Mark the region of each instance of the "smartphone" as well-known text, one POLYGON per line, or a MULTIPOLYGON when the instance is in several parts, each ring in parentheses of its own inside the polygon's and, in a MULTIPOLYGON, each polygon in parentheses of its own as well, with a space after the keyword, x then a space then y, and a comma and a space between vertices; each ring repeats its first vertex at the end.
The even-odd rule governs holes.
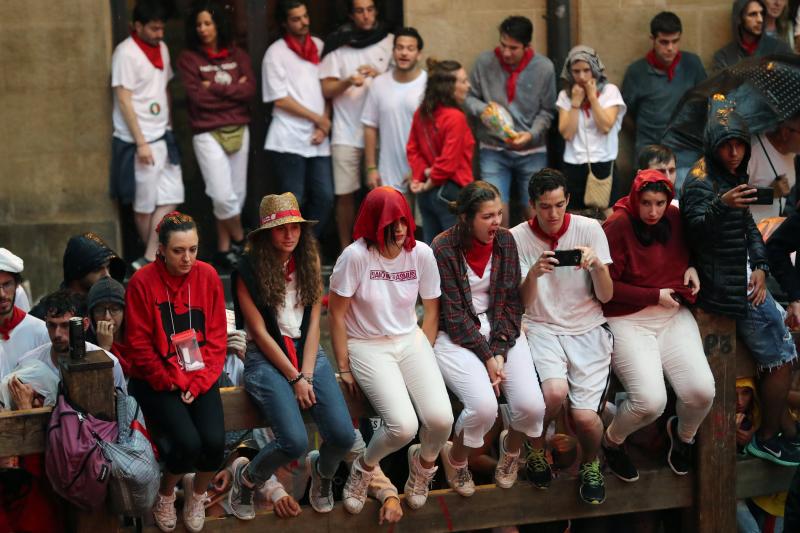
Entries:
POLYGON ((755 195, 756 201, 750 205, 772 205, 774 202, 774 189, 771 187, 755 187, 756 193, 755 195))
POLYGON ((559 262, 555 267, 578 266, 581 264, 582 254, 581 250, 575 249, 570 250, 558 250, 554 251, 554 258, 559 262))

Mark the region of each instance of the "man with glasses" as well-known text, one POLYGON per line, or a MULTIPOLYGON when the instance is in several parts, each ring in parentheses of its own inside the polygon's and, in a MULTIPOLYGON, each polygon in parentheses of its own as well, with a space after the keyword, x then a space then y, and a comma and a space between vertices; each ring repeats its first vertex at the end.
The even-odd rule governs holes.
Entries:
POLYGON ((21 279, 21 275, 24 265, 23 260, 5 248, 0 248, 0 379, 9 373, 16 365, 17 359, 26 352, 49 341, 45 325, 43 321, 28 314, 16 305, 16 295, 21 279))
POLYGON ((753 135, 751 139, 751 156, 748 166, 748 183, 755 187, 772 187, 774 191, 774 201, 772 205, 751 205, 750 210, 756 223, 765 218, 790 215, 785 210, 789 205, 786 199, 796 182, 795 156, 800 152, 800 115, 780 124, 773 130, 763 134, 753 135))
POLYGON ((111 352, 119 359, 123 372, 127 375, 128 367, 121 355, 121 344, 124 338, 125 290, 122 284, 110 277, 104 277, 95 283, 89 291, 87 302, 89 325, 86 335, 86 339, 103 349, 111 352))

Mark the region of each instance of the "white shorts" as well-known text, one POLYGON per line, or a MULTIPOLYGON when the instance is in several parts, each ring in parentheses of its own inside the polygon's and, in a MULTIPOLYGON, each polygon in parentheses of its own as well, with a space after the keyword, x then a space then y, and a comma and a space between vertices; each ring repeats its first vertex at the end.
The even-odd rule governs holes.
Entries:
POLYGON ((226 220, 241 214, 245 202, 247 185, 247 172, 249 148, 249 128, 245 127, 241 149, 234 153, 228 155, 210 132, 193 135, 192 143, 197 161, 206 186, 205 192, 212 200, 214 216, 219 220, 226 220))
POLYGON ((364 152, 363 148, 345 145, 332 145, 331 150, 334 186, 334 191, 335 195, 344 195, 353 193, 360 189, 361 183, 362 162, 364 152))
POLYGON ((154 165, 145 165, 135 159, 134 168, 136 188, 133 208, 135 213, 150 214, 154 212, 158 206, 182 204, 184 200, 184 188, 180 165, 174 165, 169 162, 167 150, 167 144, 164 139, 150 144, 151 151, 154 159, 154 165))
POLYGON ((528 342, 536 370, 542 383, 550 379, 567 380, 569 387, 569 398, 572 408, 599 411, 608 386, 611 355, 613 348, 613 334, 605 327, 599 326, 581 335, 556 335, 544 328, 526 323, 528 342))

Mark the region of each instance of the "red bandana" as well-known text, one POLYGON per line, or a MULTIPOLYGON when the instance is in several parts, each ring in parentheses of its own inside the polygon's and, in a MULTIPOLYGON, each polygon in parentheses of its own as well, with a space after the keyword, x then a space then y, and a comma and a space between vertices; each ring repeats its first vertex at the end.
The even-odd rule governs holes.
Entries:
POLYGON ((566 212, 562 226, 555 234, 548 234, 541 228, 538 222, 538 218, 535 216, 527 222, 529 226, 535 235, 549 244, 551 250, 555 250, 557 248, 560 237, 566 233, 569 227, 571 219, 571 214, 566 212))
POLYGON ((26 314, 23 310, 18 307, 14 306, 11 316, 7 319, 1 322, 0 323, 0 339, 5 340, 10 340, 10 334, 13 330, 24 318, 26 314))
MULTIPOLYGON (((591 104, 588 99, 589 98, 585 98, 581 105, 581 109, 584 113, 587 119, 590 118, 591 114, 590 109, 591 111, 591 104)), ((599 90, 596 94, 599 99, 600 94, 599 90)))
POLYGON ((316 65, 319 64, 319 52, 316 45, 310 35, 307 35, 303 43, 296 37, 287 33, 284 37, 285 42, 289 48, 304 60, 316 65))
POLYGON ((466 261, 469 266, 478 277, 482 278, 484 274, 486 266, 487 265, 492 253, 494 241, 493 240, 487 243, 484 243, 473 237, 470 248, 466 251, 465 256, 466 261))
POLYGON ((131 36, 135 42, 143 52, 152 65, 159 70, 164 70, 164 65, 161 53, 160 43, 152 45, 142 40, 135 31, 131 31, 131 36))
POLYGON ((291 255, 289 259, 286 264, 285 275, 285 279, 287 282, 291 281, 291 275, 295 272, 296 268, 295 260, 294 255, 291 255))
POLYGON ((740 39, 740 46, 745 52, 748 56, 753 56, 758 48, 761 39, 757 39, 750 43, 746 42, 744 39, 740 39))
POLYGON ((676 56, 673 60, 670 65, 665 65, 660 62, 656 56, 654 50, 651 49, 646 56, 646 60, 650 66, 658 70, 666 72, 668 83, 672 81, 674 77, 676 69, 681 59, 681 52, 678 52, 676 56))
POLYGON ((534 50, 530 47, 526 47, 523 57, 519 64, 515 68, 505 63, 502 57, 502 53, 500 47, 496 47, 494 51, 502 69, 510 75, 506 83, 507 99, 509 104, 511 104, 515 97, 516 87, 519 75, 530 62, 535 55, 534 50))
POLYGON ((216 59, 226 59, 229 55, 229 49, 225 48, 219 49, 215 54, 210 47, 204 47, 203 51, 208 58, 213 60, 216 59))
POLYGON ((299 370, 299 361, 296 349, 294 342, 294 339, 288 336, 283 336, 284 342, 286 349, 287 355, 292 365, 295 369, 299 370))

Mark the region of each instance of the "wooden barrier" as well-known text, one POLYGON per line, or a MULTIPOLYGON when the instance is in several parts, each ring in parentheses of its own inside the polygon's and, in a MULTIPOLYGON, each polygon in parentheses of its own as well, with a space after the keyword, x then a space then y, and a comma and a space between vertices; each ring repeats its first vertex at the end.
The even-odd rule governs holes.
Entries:
MULTIPOLYGON (((608 499, 602 506, 591 506, 581 503, 577 495, 577 480, 568 476, 557 477, 548 491, 539 491, 523 480, 511 489, 504 490, 491 485, 479 486, 473 498, 463 498, 449 490, 432 490, 428 504, 418 511, 404 507, 405 515, 400 523, 383 529, 398 532, 423 532, 456 531, 522 524, 677 508, 692 509, 694 517, 684 530, 702 532, 735 531, 735 499, 769 494, 786 489, 794 471, 755 459, 735 461, 735 378, 753 367, 744 349, 737 345, 732 321, 698 312, 696 317, 717 386, 715 403, 698 436, 696 474, 683 477, 676 476, 664 465, 640 467, 640 480, 633 484, 623 483, 609 473, 606 477, 608 499)), ((358 531, 377 530, 378 502, 369 501, 360 515, 349 515, 338 503, 333 512, 321 515, 306 507, 299 518, 280 520, 270 512, 259 513, 254 521, 243 522, 233 518, 209 518, 203 531, 255 532, 277 528, 286 532, 329 531, 339 533, 345 528, 358 531)), ((93 352, 80 362, 65 361, 60 368, 68 392, 75 403, 84 406, 91 412, 113 417, 113 401, 106 392, 114 389, 110 362, 103 352, 93 352)), ((50 412, 49 407, 21 412, 0 413, 0 456, 40 453, 44 450, 44 432, 50 412)), ((246 429, 266 425, 242 388, 221 389, 226 430, 246 429)), ((73 513, 72 529, 80 533, 116 532, 133 533, 136 529, 120 527, 117 518, 106 511, 91 514, 73 513)), ((353 417, 364 417, 373 414, 368 403, 345 396, 353 417)), ((156 528, 144 528, 148 532, 156 532, 156 528)))

